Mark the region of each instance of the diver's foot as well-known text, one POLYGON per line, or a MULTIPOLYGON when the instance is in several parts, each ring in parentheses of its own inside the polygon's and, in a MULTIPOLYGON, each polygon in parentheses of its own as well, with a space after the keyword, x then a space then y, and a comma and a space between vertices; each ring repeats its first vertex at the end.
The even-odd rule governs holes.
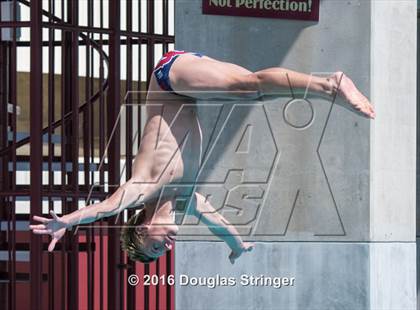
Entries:
POLYGON ((336 92, 342 97, 355 109, 370 118, 375 118, 375 112, 373 107, 369 101, 357 88, 354 84, 353 81, 342 72, 336 72, 327 79, 331 86, 332 94, 336 92))

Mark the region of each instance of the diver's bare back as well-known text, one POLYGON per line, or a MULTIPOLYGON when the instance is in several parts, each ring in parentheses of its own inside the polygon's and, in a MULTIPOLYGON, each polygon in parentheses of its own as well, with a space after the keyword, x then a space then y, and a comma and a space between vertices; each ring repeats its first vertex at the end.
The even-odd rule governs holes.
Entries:
POLYGON ((152 76, 148 91, 146 103, 147 119, 142 138, 141 144, 133 165, 133 176, 148 182, 152 182, 159 188, 169 183, 174 182, 190 183, 193 182, 198 168, 201 155, 201 130, 196 111, 195 99, 179 95, 162 90, 153 75, 152 76))

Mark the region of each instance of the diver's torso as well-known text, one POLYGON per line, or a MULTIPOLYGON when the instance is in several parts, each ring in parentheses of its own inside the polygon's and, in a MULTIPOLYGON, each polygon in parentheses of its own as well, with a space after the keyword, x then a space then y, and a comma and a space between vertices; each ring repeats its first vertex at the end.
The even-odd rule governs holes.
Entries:
MULTIPOLYGON (((199 170, 202 153, 202 134, 199 120, 197 114, 197 107, 193 99, 165 92, 149 92, 146 105, 147 115, 147 122, 145 127, 139 152, 141 152, 150 165, 152 172, 152 178, 156 181, 160 180, 162 184, 171 183, 170 187, 176 187, 178 193, 186 192, 190 193, 195 184, 195 180, 199 170)), ((153 85, 149 88, 153 89, 153 85)))

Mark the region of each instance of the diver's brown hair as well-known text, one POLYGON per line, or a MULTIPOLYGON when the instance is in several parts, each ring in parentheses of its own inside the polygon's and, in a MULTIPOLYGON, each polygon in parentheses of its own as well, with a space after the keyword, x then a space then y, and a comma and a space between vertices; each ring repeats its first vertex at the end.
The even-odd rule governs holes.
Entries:
POLYGON ((135 261, 139 261, 143 263, 149 263, 155 261, 157 258, 146 255, 143 250, 144 246, 144 241, 146 236, 144 232, 139 232, 139 230, 136 230, 136 226, 143 224, 145 220, 145 208, 138 213, 132 216, 127 222, 122 229, 120 238, 121 242, 122 250, 126 251, 130 259, 135 261))

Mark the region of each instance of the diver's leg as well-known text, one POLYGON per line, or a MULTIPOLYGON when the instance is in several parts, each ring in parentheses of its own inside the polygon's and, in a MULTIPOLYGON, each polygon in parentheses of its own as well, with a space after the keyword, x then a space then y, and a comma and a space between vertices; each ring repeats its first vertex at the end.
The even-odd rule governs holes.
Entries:
POLYGON ((259 96, 258 89, 249 85, 245 87, 239 87, 238 79, 242 79, 252 74, 252 72, 240 66, 233 64, 219 61, 206 57, 198 57, 190 54, 186 54, 178 57, 173 64, 169 72, 170 84, 175 93, 199 99, 218 99, 256 98, 259 96))
POLYGON ((279 90, 279 86, 283 87, 286 85, 292 89, 298 88, 323 94, 332 95, 336 93, 345 99, 350 105, 353 108, 369 117, 374 118, 375 114, 373 107, 367 98, 359 91, 350 78, 346 76, 343 72, 337 72, 327 77, 319 77, 298 72, 282 68, 270 68, 256 72, 249 76, 251 80, 254 80, 263 94, 275 93, 279 90))
POLYGON ((174 63, 169 75, 172 87, 176 93, 200 99, 223 98, 257 98, 265 94, 290 94, 290 89, 302 89, 328 95, 332 95, 336 92, 349 102, 351 106, 369 116, 374 118, 374 111, 368 99, 356 88, 351 80, 341 72, 337 72, 327 77, 314 76, 279 67, 270 68, 254 72, 237 65, 208 58, 200 58, 189 54, 180 56, 174 63))
POLYGON ((171 86, 176 93, 187 95, 198 98, 212 97, 255 97, 265 94, 274 94, 285 93, 290 94, 290 88, 305 88, 309 86, 310 90, 327 94, 332 94, 333 90, 333 81, 330 79, 305 74, 282 68, 270 68, 256 72, 252 72, 236 64, 220 61, 206 57, 201 58, 187 54, 178 57, 172 66, 169 74, 171 86))

